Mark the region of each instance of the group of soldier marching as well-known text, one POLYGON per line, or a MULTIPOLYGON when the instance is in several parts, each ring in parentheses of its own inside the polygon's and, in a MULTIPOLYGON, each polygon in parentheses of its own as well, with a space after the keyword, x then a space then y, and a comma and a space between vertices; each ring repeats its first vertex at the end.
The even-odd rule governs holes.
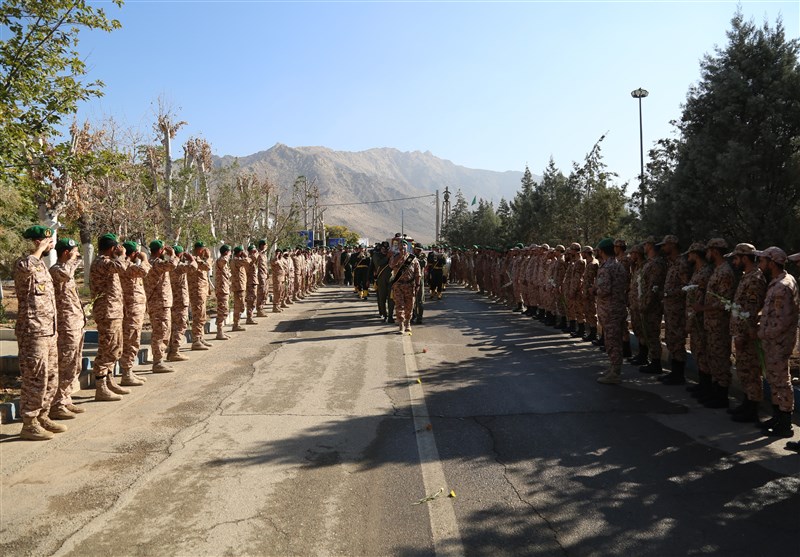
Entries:
MULTIPOLYGON (((271 257, 265 239, 246 247, 221 245, 216 262, 203 242, 195 242, 191 253, 157 239, 149 243, 149 257, 135 240, 122 241, 113 234, 104 234, 97 239, 98 254, 88 271, 92 295, 91 312, 97 326, 98 348, 92 369, 95 385, 95 401, 118 401, 133 388, 147 381, 132 370, 139 352, 145 311, 151 324, 152 373, 168 373, 176 370, 164 362, 178 362, 190 359, 181 351, 191 312, 191 350, 208 350, 212 345, 204 339, 207 299, 212 290, 208 272, 213 268, 216 303, 216 340, 224 341, 230 338, 223 330, 233 297, 233 333, 246 330, 239 322, 244 315, 246 324, 258 324, 253 317, 265 317, 272 278, 272 312, 279 313, 291 304, 306 297, 324 282, 326 259, 324 249, 277 249, 271 257), (113 376, 117 363, 122 375, 118 384, 113 376)), ((22 236, 32 242, 31 253, 15 262, 14 278, 19 307, 15 328, 22 381, 20 408, 23 425, 20 437, 26 440, 47 440, 68 429, 59 421, 73 419, 85 410, 70 398, 74 382, 80 373, 87 316, 75 280, 75 272, 81 263, 77 242, 67 237, 54 242, 53 230, 42 226, 31 226, 22 236), (48 269, 45 260, 55 248, 58 261, 48 269)))

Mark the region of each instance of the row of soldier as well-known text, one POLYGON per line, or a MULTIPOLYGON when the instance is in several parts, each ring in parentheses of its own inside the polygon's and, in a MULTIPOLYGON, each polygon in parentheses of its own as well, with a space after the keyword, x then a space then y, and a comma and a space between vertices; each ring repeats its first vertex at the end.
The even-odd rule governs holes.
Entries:
POLYGON ((754 422, 770 436, 792 437, 791 415, 795 404, 788 361, 797 343, 799 293, 794 277, 785 270, 788 261, 800 262, 800 253, 787 256, 783 250, 773 246, 759 252, 752 244, 740 243, 731 250, 723 238, 693 243, 681 254, 678 237, 669 234, 659 241, 651 236, 628 251, 625 240, 604 240, 600 245, 607 253, 574 243, 569 246, 518 245, 507 251, 479 248, 454 252, 452 278, 514 307, 514 311, 523 312, 576 337, 597 343, 608 352, 612 367, 598 381, 614 385, 621 381, 621 364, 624 356, 643 373, 656 375, 665 386, 686 384, 687 339, 698 369, 698 383, 687 388, 707 408, 727 409, 735 422, 754 422), (731 356, 735 356, 736 372, 744 394, 740 404, 730 409, 728 395, 732 381, 731 356), (763 399, 763 378, 769 384, 774 415, 769 420, 759 421, 758 407, 763 399), (598 338, 599 291, 608 290, 605 296, 616 300, 605 311, 607 324, 599 319, 602 332, 598 338), (620 272, 613 288, 603 284, 599 275, 614 262, 618 264, 620 272), (669 374, 662 369, 662 324, 665 344, 670 359, 669 374), (632 356, 629 337, 631 328, 638 339, 638 354, 632 356))
MULTIPOLYGON (((149 243, 149 258, 135 241, 121 242, 113 233, 98 238, 98 253, 88 273, 92 290, 91 310, 98 330, 98 350, 93 366, 96 401, 118 401, 134 387, 143 385, 147 378, 132 371, 139 351, 145 312, 149 317, 151 328, 152 373, 169 373, 175 370, 164 362, 179 362, 189 359, 180 350, 185 338, 191 307, 191 350, 208 350, 211 345, 204 339, 207 301, 213 287, 208 274, 213 269, 216 304, 216 340, 229 340, 223 329, 233 297, 233 332, 244 331, 240 321, 244 314, 246 324, 256 324, 254 317, 265 317, 271 277, 272 312, 279 313, 323 284, 326 260, 322 250, 278 249, 270 259, 265 239, 247 247, 222 245, 215 263, 208 248, 201 242, 194 243, 192 254, 156 239, 149 243), (117 384, 113 372, 118 362, 122 378, 117 384)), ((68 428, 58 421, 72 419, 85 410, 73 402, 71 395, 74 382, 81 370, 86 314, 74 277, 81 260, 76 241, 65 237, 54 243, 52 229, 33 225, 22 234, 34 244, 30 254, 15 262, 14 278, 19 307, 15 328, 22 381, 20 411, 23 421, 22 440, 46 440, 68 428), (58 259, 49 270, 44 260, 54 248, 58 259)))

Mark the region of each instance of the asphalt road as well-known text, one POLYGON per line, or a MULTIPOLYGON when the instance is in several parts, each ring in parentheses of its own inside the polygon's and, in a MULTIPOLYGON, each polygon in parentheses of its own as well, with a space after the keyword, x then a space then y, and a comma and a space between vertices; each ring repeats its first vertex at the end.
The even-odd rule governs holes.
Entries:
POLYGON ((88 391, 78 393, 88 412, 67 423, 71 430, 46 443, 18 442, 19 424, 0 426, 0 552, 4 555, 443 555, 645 555, 800 555, 800 457, 757 435, 755 428, 732 423, 723 412, 699 408, 682 388, 666 388, 626 366, 623 386, 603 386, 594 379, 606 367, 603 354, 458 287, 448 289, 442 302, 426 302, 425 325, 415 327, 413 337, 395 335, 394 327, 379 322, 373 302, 360 302, 345 288, 327 287, 278 316, 273 315, 207 352, 193 352, 174 374, 154 376, 119 403, 94 403, 88 391))

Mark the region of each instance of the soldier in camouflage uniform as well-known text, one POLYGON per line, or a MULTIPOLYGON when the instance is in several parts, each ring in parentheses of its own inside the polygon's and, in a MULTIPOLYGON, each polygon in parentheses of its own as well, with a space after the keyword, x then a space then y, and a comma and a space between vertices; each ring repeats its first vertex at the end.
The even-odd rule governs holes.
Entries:
POLYGON ((152 330, 151 341, 151 348, 153 360, 152 373, 164 373, 175 372, 174 368, 163 363, 169 343, 171 327, 171 310, 173 302, 172 288, 169 274, 177 268, 178 262, 172 247, 164 245, 163 241, 157 239, 150 242, 149 246, 151 254, 149 262, 151 268, 144 279, 144 284, 147 300, 147 308, 152 330))
POLYGON ((220 255, 215 264, 215 283, 216 313, 216 340, 227 340, 231 337, 224 333, 224 325, 229 313, 231 270, 229 265, 231 248, 228 244, 223 244, 220 248, 220 255))
POLYGON ((254 325, 258 323, 253 318, 257 303, 257 294, 259 286, 258 264, 259 258, 258 250, 254 244, 248 245, 248 255, 249 265, 246 270, 247 283, 246 288, 245 302, 246 308, 246 324, 254 325))
POLYGON ((234 321, 232 331, 237 332, 245 331, 244 327, 240 325, 241 316, 245 309, 245 297, 247 286, 247 270, 252 264, 251 260, 242 246, 236 246, 233 250, 233 257, 230 262, 231 270, 231 288, 233 299, 233 303, 234 321))
POLYGON ((736 310, 730 321, 730 330, 734 345, 737 377, 744 392, 743 402, 730 411, 735 422, 758 422, 758 407, 763 398, 763 382, 757 346, 758 315, 763 305, 766 292, 766 282, 762 272, 757 265, 754 245, 740 242, 733 251, 724 257, 728 258, 733 257, 732 264, 737 273, 743 273, 733 298, 736 310))
POLYGON ((607 373, 597 379, 598 382, 606 384, 617 384, 621 382, 621 377, 623 330, 627 315, 625 296, 627 284, 627 276, 624 267, 614 256, 614 246, 612 238, 605 238, 598 245, 601 261, 593 291, 596 297, 598 317, 604 331, 606 352, 610 360, 610 367, 607 373))
POLYGON ((410 320, 413 313, 413 307, 417 292, 421 287, 422 274, 418 257, 408 253, 408 243, 404 240, 400 245, 400 251, 390 259, 390 266, 393 272, 392 295, 395 304, 396 318, 399 328, 398 334, 411 334, 410 320))
MULTIPOLYGON (((424 273, 421 273, 420 282, 420 288, 416 290, 411 322, 415 324, 423 324, 424 306, 424 292, 426 285, 426 278, 424 273)), ((427 257, 423 249, 422 243, 414 243, 414 253, 419 263, 421 270, 426 268, 427 264, 427 257)))
POLYGON ((52 229, 41 226, 33 226, 23 231, 23 237, 34 242, 31 254, 16 261, 14 268, 14 280, 19 306, 15 330, 19 351, 19 361, 22 383, 20 406, 23 423, 20 438, 24 440, 52 440, 53 433, 66 431, 66 427, 51 420, 48 416, 49 409, 58 385, 58 360, 55 292, 52 279, 42 258, 48 256, 53 247, 52 229))
POLYGON ((50 418, 58 420, 73 419, 77 413, 84 413, 84 409, 74 405, 71 396, 74 381, 80 373, 83 344, 83 336, 86 320, 74 276, 75 271, 80 263, 80 257, 77 244, 73 239, 61 237, 56 244, 57 261, 49 270, 54 286, 57 312, 58 384, 49 412, 50 418))
POLYGON ((270 266, 269 251, 267 247, 267 243, 265 239, 258 240, 258 257, 257 261, 258 277, 257 306, 256 317, 267 317, 268 315, 265 310, 267 303, 269 291, 269 276, 270 266))
MULTIPOLYGON (((631 271, 630 266, 631 262, 629 257, 627 255, 627 243, 625 239, 619 238, 614 240, 614 251, 616 259, 620 262, 625 270, 628 280, 627 287, 630 288, 630 279, 631 271)), ((630 338, 630 329, 628 325, 628 317, 626 317, 626 321, 623 330, 623 357, 628 358, 632 356, 630 338)), ((628 293, 626 288, 626 303, 628 299, 628 293)))
POLYGON ((637 355, 628 360, 630 364, 638 366, 648 364, 648 347, 644 332, 642 318, 641 305, 639 293, 641 288, 642 272, 644 264, 644 248, 642 244, 636 244, 631 249, 629 253, 629 262, 630 260, 627 300, 630 316, 630 322, 631 328, 636 336, 638 343, 638 350, 637 355))
POLYGON ((663 302, 665 337, 666 346, 671 358, 671 370, 669 374, 658 378, 664 385, 681 385, 685 383, 685 368, 687 355, 686 348, 686 317, 685 294, 683 287, 687 284, 689 277, 688 265, 680 253, 678 247, 678 238, 674 235, 666 235, 660 245, 667 265, 664 285, 663 302))
POLYGON ((180 353, 180 347, 185 341, 185 333, 188 327, 188 310, 190 301, 187 276, 190 271, 198 267, 192 255, 184 251, 182 247, 176 244, 173 248, 178 260, 178 265, 169 275, 172 289, 173 303, 171 310, 171 332, 167 358, 167 362, 176 362, 189 360, 188 356, 180 353))
POLYGON ((567 310, 569 326, 566 332, 575 337, 582 337, 585 331, 585 319, 583 316, 584 302, 583 297, 583 281, 586 262, 581 256, 581 247, 579 243, 575 242, 569 246, 571 274, 568 281, 565 280, 565 297, 567 305, 567 310))
POLYGON ((124 304, 122 325, 123 337, 122 354, 119 361, 122 375, 121 386, 142 386, 147 380, 135 374, 132 369, 135 364, 141 344, 141 333, 147 308, 147 302, 144 287, 144 280, 150 269, 150 265, 144 253, 140 251, 138 243, 131 241, 125 241, 123 245, 128 263, 128 267, 120 276, 124 304))
POLYGON ((707 286, 714 269, 705 258, 705 242, 694 242, 684 254, 692 268, 692 275, 686 287, 686 311, 687 331, 690 341, 690 348, 698 370, 698 384, 687 388, 694 398, 706 397, 711 392, 711 373, 708 361, 707 335, 704 326, 704 313, 696 309, 704 305, 707 286))
POLYGON ((209 282, 208 275, 212 263, 210 251, 203 242, 197 241, 193 247, 193 255, 196 266, 190 268, 187 274, 188 288, 192 319, 192 350, 206 350, 212 345, 204 340, 205 324, 207 320, 207 300, 209 293, 209 282))
POLYGON ((649 363, 640 367, 639 372, 657 374, 662 373, 660 332, 663 312, 664 286, 666 275, 666 265, 655 239, 651 236, 644 241, 644 247, 647 257, 641 273, 641 280, 637 286, 639 294, 640 307, 644 337, 648 348, 649 363))
POLYGON ((787 273, 784 268, 787 258, 783 250, 775 246, 755 252, 759 259, 759 267, 769 280, 769 284, 765 299, 758 331, 758 337, 763 345, 767 380, 770 386, 773 409, 773 418, 759 424, 768 436, 789 438, 793 436, 791 416, 794 409, 794 396, 789 369, 789 360, 797 338, 798 324, 798 308, 800 302, 797 283, 793 276, 787 273))
POLYGON ((588 325, 589 329, 587 333, 582 338, 583 341, 590 342, 597 338, 597 314, 596 301, 593 288, 595 283, 599 267, 599 262, 594 256, 594 251, 592 246, 583 246, 581 254, 585 262, 585 268, 582 283, 582 298, 584 306, 583 311, 584 323, 588 325))
POLYGON ((279 313, 283 311, 285 295, 286 270, 283 258, 283 249, 277 249, 270 264, 271 266, 273 301, 273 313, 279 313))

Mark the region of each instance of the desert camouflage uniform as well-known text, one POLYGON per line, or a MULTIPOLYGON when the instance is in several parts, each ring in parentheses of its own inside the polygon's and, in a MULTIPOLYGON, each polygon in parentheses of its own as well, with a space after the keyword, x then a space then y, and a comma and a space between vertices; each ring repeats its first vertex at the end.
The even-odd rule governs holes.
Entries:
POLYGON ((222 331, 225 322, 228 316, 229 308, 231 269, 229 265, 230 253, 220 257, 215 261, 215 283, 216 311, 216 322, 217 332, 222 331))
POLYGON ((772 402, 783 412, 792 412, 794 408, 794 394, 792 388, 788 362, 797 338, 798 324, 798 286, 793 276, 784 272, 770 282, 766 295, 757 336, 761 339, 765 355, 766 375, 771 390, 772 402))
POLYGON ((637 285, 639 297, 640 311, 642 318, 642 330, 648 349, 648 355, 651 360, 659 361, 661 357, 661 346, 660 337, 663 309, 663 293, 666 274, 666 265, 663 257, 659 255, 647 260, 643 266, 640 275, 640 280, 637 285))
POLYGON ((122 325, 123 335, 123 348, 120 360, 120 367, 125 370, 133 369, 141 344, 141 333, 147 308, 147 300, 144 287, 144 280, 150 269, 150 263, 146 260, 134 262, 130 263, 125 271, 120 274, 120 280, 123 291, 124 307, 124 313, 122 325))
POLYGON ((690 341, 690 349, 699 372, 705 374, 710 374, 710 368, 708 364, 708 348, 707 337, 704 325, 704 312, 696 313, 693 308, 694 304, 704 305, 707 286, 713 271, 713 266, 704 264, 695 269, 687 286, 694 286, 687 291, 686 300, 686 328, 690 341))
POLYGON ((627 278, 625 269, 619 261, 611 257, 600 265, 595 283, 597 312, 599 320, 604 332, 606 352, 612 365, 617 366, 622 364, 623 330, 627 315, 625 296, 627 278))
POLYGON ((263 310, 266 307, 269 293, 269 279, 270 263, 268 249, 267 251, 266 246, 263 250, 259 250, 257 263, 258 275, 258 281, 257 300, 256 304, 259 311, 263 310))
POLYGON ((191 270, 197 269, 198 265, 194 260, 190 262, 181 260, 175 269, 169 274, 173 297, 173 304, 171 308, 171 330, 168 354, 173 355, 177 354, 181 345, 185 342, 185 333, 188 327, 189 290, 188 286, 187 277, 191 270))
POLYGON ((205 330, 205 324, 207 320, 207 300, 210 288, 208 274, 211 268, 211 259, 195 256, 194 259, 196 266, 190 268, 187 275, 189 298, 191 306, 192 322, 192 343, 202 342, 205 330))
POLYGON ((86 320, 74 276, 75 271, 80 263, 76 258, 65 263, 56 263, 49 269, 54 285, 56 306, 57 310, 58 385, 50 408, 55 408, 72 404, 71 394, 74 380, 80 375, 83 344, 83 336, 86 320))
POLYGON ((395 308, 396 320, 400 327, 408 328, 410 325, 410 320, 413 312, 415 289, 421 287, 421 268, 418 259, 413 254, 404 256, 401 254, 395 254, 390 261, 390 266, 396 274, 410 256, 411 261, 397 278, 392 287, 392 297, 394 301, 395 308))
POLYGON ((686 260, 679 255, 671 259, 666 260, 666 274, 664 283, 663 306, 666 346, 671 358, 679 362, 686 362, 686 301, 683 289, 688 279, 688 266, 686 260))
POLYGON ((281 312, 281 305, 285 306, 285 294, 286 270, 282 255, 279 257, 276 256, 271 262, 273 299, 273 312, 281 312))
POLYGON ((90 281, 95 300, 93 306, 93 314, 98 330, 98 350, 94 363, 94 374, 96 378, 102 378, 113 373, 115 364, 122 354, 123 343, 122 338, 122 322, 124 314, 124 302, 120 276, 129 266, 127 260, 100 255, 92 263, 90 273, 90 281))
POLYGON ((585 260, 585 267, 582 284, 582 294, 584 307, 582 312, 584 321, 591 329, 597 329, 597 316, 596 297, 592 290, 592 288, 595 284, 599 268, 599 261, 592 255, 591 260, 585 260))
POLYGON ((234 327, 238 327, 242 313, 245 311, 245 295, 247 288, 247 271, 251 264, 251 260, 247 257, 243 258, 234 256, 230 261, 231 273, 231 290, 233 297, 234 327))
POLYGON ((247 255, 250 263, 246 270, 246 274, 247 280, 245 301, 246 305, 246 314, 247 320, 252 320, 254 312, 257 310, 258 291, 260 287, 259 274, 259 258, 258 254, 254 255, 247 255))
POLYGON ((169 342, 171 327, 171 310, 173 302, 173 296, 170 278, 171 272, 177 268, 178 264, 177 258, 165 254, 161 257, 150 259, 150 270, 144 279, 144 284, 147 300, 148 313, 152 329, 151 346, 153 361, 154 365, 160 363, 164 359, 169 342))
POLYGON ((731 351, 730 314, 725 308, 725 301, 730 301, 735 291, 735 276, 731 267, 726 261, 715 268, 710 278, 706 289, 704 319, 703 325, 707 336, 708 350, 708 357, 707 361, 712 377, 717 384, 723 387, 729 387, 731 379, 730 361, 731 351))
POLYGON ((754 266, 753 270, 743 275, 738 284, 733 300, 747 316, 732 317, 730 321, 730 332, 734 342, 737 377, 748 399, 752 401, 761 401, 763 397, 763 384, 761 368, 757 345, 758 318, 760 311, 764 304, 767 285, 762 272, 758 267, 754 266))

